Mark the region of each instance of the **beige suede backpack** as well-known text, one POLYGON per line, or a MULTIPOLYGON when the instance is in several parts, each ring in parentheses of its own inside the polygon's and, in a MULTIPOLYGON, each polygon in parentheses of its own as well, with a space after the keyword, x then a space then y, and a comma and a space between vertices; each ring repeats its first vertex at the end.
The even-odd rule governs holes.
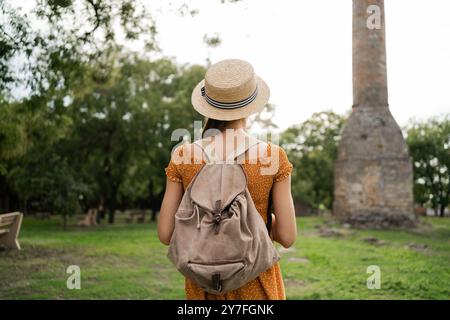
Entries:
MULTIPOLYGON (((256 208, 247 187, 247 179, 242 166, 234 161, 211 161, 212 156, 196 142, 202 149, 206 158, 206 163, 193 179, 185 191, 180 205, 175 215, 175 227, 169 246, 168 257, 182 274, 193 281, 209 293, 218 294, 224 294, 240 287, 252 280, 279 260, 279 255, 269 236, 268 228, 256 208)), ((251 143, 233 153, 233 160, 242 155, 251 147, 251 143)))

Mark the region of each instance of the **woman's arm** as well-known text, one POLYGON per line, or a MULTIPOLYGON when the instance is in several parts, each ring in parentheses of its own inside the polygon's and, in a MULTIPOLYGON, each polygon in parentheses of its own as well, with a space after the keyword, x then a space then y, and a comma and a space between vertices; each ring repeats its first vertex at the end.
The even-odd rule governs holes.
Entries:
POLYGON ((158 222, 158 236, 160 241, 164 244, 168 245, 170 242, 174 228, 175 218, 175 214, 181 201, 184 192, 182 183, 178 182, 174 182, 167 179, 165 195, 164 196, 161 207, 158 222))
POLYGON ((275 216, 274 223, 272 225, 272 231, 273 239, 286 248, 292 246, 296 239, 297 235, 297 229, 295 213, 291 191, 291 175, 281 181, 274 183, 272 193, 273 204, 275 216))

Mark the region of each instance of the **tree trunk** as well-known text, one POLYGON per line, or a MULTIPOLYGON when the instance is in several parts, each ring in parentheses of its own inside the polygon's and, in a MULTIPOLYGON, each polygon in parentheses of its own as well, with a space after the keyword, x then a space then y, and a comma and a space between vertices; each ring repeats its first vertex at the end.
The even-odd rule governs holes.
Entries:
POLYGON ((105 210, 104 208, 98 211, 97 219, 97 223, 100 224, 101 222, 105 217, 105 210))
POLYGON ((23 211, 24 215, 27 215, 28 211, 27 207, 28 205, 28 199, 26 196, 23 200, 22 205, 22 213, 23 211))
POLYGON ((444 217, 446 208, 449 204, 450 188, 448 185, 447 187, 447 191, 445 195, 441 200, 440 212, 440 216, 443 217, 444 217))
POLYGON ((444 217, 445 210, 446 206, 442 204, 441 203, 440 210, 440 217, 444 217))
POLYGON ((108 218, 108 222, 109 224, 113 224, 115 220, 115 213, 117 206, 117 194, 119 189, 120 183, 115 183, 111 182, 111 187, 112 185, 111 191, 108 196, 107 204, 108 214, 109 214, 108 218))
POLYGON ((112 199, 109 204, 108 209, 108 223, 110 224, 114 224, 115 220, 115 214, 116 206, 115 199, 112 199))
POLYGON ((116 197, 118 188, 114 187, 113 186, 112 192, 110 196, 110 198, 108 202, 108 223, 110 224, 114 224, 115 220, 115 216, 116 206, 117 205, 116 201, 116 197))
POLYGON ((110 224, 114 224, 115 220, 115 211, 114 209, 110 209, 108 219, 108 223, 110 224))

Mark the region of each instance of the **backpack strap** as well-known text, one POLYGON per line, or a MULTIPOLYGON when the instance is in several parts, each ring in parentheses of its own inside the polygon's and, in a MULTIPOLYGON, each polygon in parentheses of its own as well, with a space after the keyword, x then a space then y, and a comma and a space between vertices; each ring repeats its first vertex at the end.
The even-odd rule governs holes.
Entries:
POLYGON ((236 149, 229 153, 227 157, 226 156, 227 161, 235 161, 241 156, 245 155, 246 152, 252 147, 258 144, 259 142, 257 139, 247 134, 247 138, 243 144, 239 145, 236 149))
POLYGON ((216 157, 216 153, 212 153, 214 145, 210 142, 207 146, 203 147, 202 140, 198 140, 193 143, 201 148, 206 158, 205 160, 207 163, 214 162, 220 163, 236 161, 239 157, 245 154, 247 150, 259 143, 257 139, 247 135, 247 138, 245 142, 237 147, 236 149, 231 152, 225 157, 225 161, 216 157))
POLYGON ((267 214, 267 221, 266 226, 269 234, 270 236, 272 224, 272 210, 273 206, 272 199, 272 192, 273 186, 270 190, 269 195, 268 205, 267 214))
MULTIPOLYGON (((270 236, 272 225, 272 217, 273 203, 272 199, 273 183, 269 192, 268 204, 267 211, 267 221, 266 226, 269 234, 270 236)), ((272 150, 270 144, 271 143, 268 143, 267 148, 267 154, 270 158, 272 155, 272 150)))
POLYGON ((198 140, 193 143, 193 144, 197 146, 201 149, 206 163, 217 162, 221 162, 224 160, 217 159, 215 153, 212 152, 213 147, 211 142, 207 146, 203 147, 202 142, 202 140, 198 140))
MULTIPOLYGON (((208 148, 202 146, 202 140, 198 140, 193 142, 195 148, 195 146, 197 146, 201 149, 203 154, 205 156, 205 160, 207 164, 208 163, 211 162, 211 158, 213 158, 210 153, 209 148, 207 151, 206 149, 208 148)), ((195 154, 195 151, 194 152, 195 154)))

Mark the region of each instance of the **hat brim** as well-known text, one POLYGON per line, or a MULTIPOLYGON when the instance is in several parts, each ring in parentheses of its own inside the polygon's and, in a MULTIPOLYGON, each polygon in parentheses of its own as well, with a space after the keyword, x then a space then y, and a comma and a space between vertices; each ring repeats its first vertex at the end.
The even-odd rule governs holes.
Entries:
POLYGON ((270 94, 270 90, 267 84, 259 77, 255 75, 258 87, 258 92, 254 101, 243 107, 232 109, 220 109, 209 104, 201 94, 201 89, 204 85, 204 80, 200 81, 193 90, 191 98, 192 105, 197 112, 206 117, 211 119, 228 121, 235 120, 247 117, 262 110, 269 100, 270 94))

